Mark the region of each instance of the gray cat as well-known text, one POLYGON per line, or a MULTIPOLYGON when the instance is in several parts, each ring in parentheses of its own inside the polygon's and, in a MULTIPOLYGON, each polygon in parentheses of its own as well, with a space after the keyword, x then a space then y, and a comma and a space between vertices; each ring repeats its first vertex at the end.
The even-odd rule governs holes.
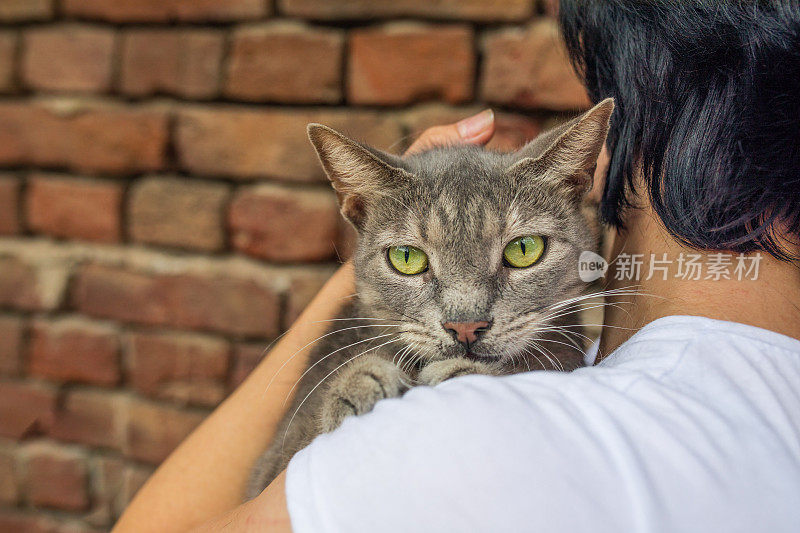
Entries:
POLYGON ((346 417, 369 412, 378 400, 399 396, 412 385, 433 385, 463 374, 501 375, 537 369, 569 371, 583 365, 580 323, 575 315, 585 284, 578 276, 578 258, 582 251, 596 249, 596 227, 582 202, 607 133, 614 103, 609 98, 574 120, 539 136, 515 154, 502 154, 470 146, 443 147, 401 158, 361 145, 322 125, 310 124, 307 133, 339 198, 342 213, 356 228, 360 238, 353 258, 358 296, 310 355, 308 369, 297 385, 294 399, 276 433, 275 441, 256 463, 246 496, 255 497, 285 468, 290 458, 318 435, 337 428, 346 417))

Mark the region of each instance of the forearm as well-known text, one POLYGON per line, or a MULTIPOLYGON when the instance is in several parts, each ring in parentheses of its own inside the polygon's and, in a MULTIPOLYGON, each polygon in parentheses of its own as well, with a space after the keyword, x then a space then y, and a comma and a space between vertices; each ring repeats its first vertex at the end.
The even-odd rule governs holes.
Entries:
POLYGON ((267 446, 284 411, 291 388, 304 370, 310 346, 302 348, 326 332, 329 327, 328 319, 334 317, 349 296, 354 292, 352 266, 347 263, 331 278, 290 330, 275 346, 241 386, 204 421, 175 451, 160 467, 141 490, 118 522, 115 531, 157 532, 184 531, 240 504, 250 470, 254 462, 267 446))

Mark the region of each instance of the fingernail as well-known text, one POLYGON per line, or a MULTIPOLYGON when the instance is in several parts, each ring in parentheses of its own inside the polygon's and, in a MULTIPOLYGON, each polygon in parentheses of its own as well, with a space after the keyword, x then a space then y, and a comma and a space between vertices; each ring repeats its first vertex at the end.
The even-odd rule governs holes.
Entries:
POLYGON ((462 139, 468 140, 479 135, 489 128, 490 128, 494 120, 494 113, 491 109, 487 109, 475 115, 462 120, 456 123, 456 127, 462 139))

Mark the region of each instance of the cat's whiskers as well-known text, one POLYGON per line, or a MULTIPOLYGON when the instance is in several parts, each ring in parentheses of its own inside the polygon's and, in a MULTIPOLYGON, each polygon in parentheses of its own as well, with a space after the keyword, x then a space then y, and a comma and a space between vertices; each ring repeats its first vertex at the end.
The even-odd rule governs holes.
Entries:
POLYGON ((390 319, 370 317, 350 317, 346 318, 336 318, 320 320, 312 321, 308 323, 318 323, 338 321, 364 320, 383 321, 395 321, 397 320, 390 319))
POLYGON ((395 333, 389 333, 385 334, 381 334, 354 342, 345 346, 340 347, 330 352, 319 359, 307 368, 295 382, 285 397, 283 405, 285 405, 288 400, 291 396, 294 390, 303 378, 315 367, 331 356, 341 351, 356 345, 364 343, 368 343, 378 339, 393 335, 398 335, 395 333))
MULTIPOLYGON (((538 352, 547 359, 554 369, 557 366, 556 363, 550 355, 550 354, 545 352, 535 341, 530 341, 525 344, 529 347, 532 348, 538 352)), ((547 369, 546 368, 543 364, 543 369, 547 369)))
POLYGON ((413 353, 414 348, 417 346, 417 343, 413 343, 408 345, 408 349, 403 355, 398 365, 401 371, 404 376, 408 376, 411 382, 415 384, 420 383, 415 379, 410 377, 408 371, 415 360, 413 353), (402 359, 407 357, 409 358, 406 362, 402 359))
POLYGON ((546 370, 546 367, 536 354, 528 350, 528 347, 523 347, 523 349, 522 353, 529 355, 535 358, 537 362, 541 366, 543 370, 546 370))
POLYGON ((553 367, 553 368, 561 371, 565 371, 563 366, 555 355, 549 350, 537 343, 543 339, 537 339, 530 342, 529 341, 529 345, 543 355, 553 367))
POLYGON ((331 335, 345 331, 373 327, 379 327, 386 326, 386 324, 370 324, 366 325, 352 326, 350 327, 342 328, 328 332, 316 338, 300 348, 284 361, 270 379, 262 395, 262 396, 266 394, 277 377, 281 372, 299 353, 321 340, 331 335))
POLYGON ((319 387, 330 377, 342 368, 358 358, 372 351, 396 341, 398 338, 393 338, 386 342, 367 349, 347 360, 339 365, 325 376, 307 393, 293 413, 287 425, 287 427, 282 440, 281 449, 283 450, 290 427, 301 407, 315 391, 319 387))

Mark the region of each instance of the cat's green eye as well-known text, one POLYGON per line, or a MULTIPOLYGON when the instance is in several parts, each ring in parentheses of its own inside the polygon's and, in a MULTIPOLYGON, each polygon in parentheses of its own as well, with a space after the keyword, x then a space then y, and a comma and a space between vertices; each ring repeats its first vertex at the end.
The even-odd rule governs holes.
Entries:
POLYGON ((399 272, 406 275, 413 275, 421 273, 427 270, 428 266, 428 256, 421 250, 412 246, 394 246, 389 248, 387 253, 390 264, 399 272))
POLYGON ((541 257, 545 248, 545 242, 543 237, 539 236, 526 236, 515 239, 508 243, 504 249, 503 255, 505 263, 509 266, 516 268, 526 268, 536 263, 541 257))

